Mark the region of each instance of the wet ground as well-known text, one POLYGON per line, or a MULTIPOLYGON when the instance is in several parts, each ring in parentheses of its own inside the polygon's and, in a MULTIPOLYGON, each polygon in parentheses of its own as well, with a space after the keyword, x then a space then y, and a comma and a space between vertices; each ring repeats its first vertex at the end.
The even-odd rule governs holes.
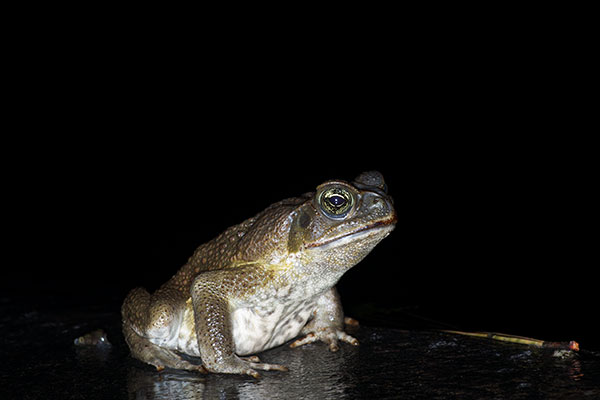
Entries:
POLYGON ((239 376, 217 375, 201 375, 167 370, 160 373, 130 358, 121 334, 118 308, 104 306, 52 304, 25 305, 4 297, 0 302, 1 359, 0 368, 0 399, 7 399, 255 399, 358 399, 362 398, 439 399, 600 399, 600 354, 590 351, 558 353, 554 351, 447 334, 441 332, 362 327, 354 335, 362 342, 360 347, 343 346, 339 353, 329 353, 322 344, 314 344, 293 350, 284 346, 262 353, 262 361, 288 365, 290 372, 263 372, 260 380, 239 376), (106 331, 112 346, 98 347, 74 346, 73 339, 100 327, 106 331))

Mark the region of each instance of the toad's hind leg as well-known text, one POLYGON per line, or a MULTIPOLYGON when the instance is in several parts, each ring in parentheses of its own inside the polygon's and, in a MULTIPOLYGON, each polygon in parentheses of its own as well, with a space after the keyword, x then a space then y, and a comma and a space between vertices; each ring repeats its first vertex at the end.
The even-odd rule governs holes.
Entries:
POLYGON ((146 363, 154 366, 159 372, 166 368, 166 367, 176 369, 192 371, 198 371, 204 373, 208 371, 201 365, 197 365, 181 358, 178 354, 171 350, 159 346, 142 337, 135 332, 130 327, 124 326, 123 332, 127 343, 133 357, 146 363))
POLYGON ((170 368, 206 372, 203 366, 194 364, 181 358, 175 351, 154 344, 150 339, 158 339, 170 335, 171 323, 174 316, 173 297, 165 301, 153 301, 152 297, 145 289, 137 288, 129 293, 122 306, 123 334, 133 357, 154 366, 160 371, 166 367, 170 368))

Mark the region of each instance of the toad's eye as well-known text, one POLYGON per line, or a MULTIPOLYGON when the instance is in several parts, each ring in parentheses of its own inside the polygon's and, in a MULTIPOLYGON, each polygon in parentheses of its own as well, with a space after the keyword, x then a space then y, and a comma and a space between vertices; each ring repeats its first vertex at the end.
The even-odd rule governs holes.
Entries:
POLYGON ((352 207, 354 202, 352 194, 347 190, 343 188, 335 187, 323 191, 318 198, 322 210, 328 217, 338 219, 344 218, 348 214, 352 207))
POLYGON ((340 195, 335 194, 330 197, 326 199, 330 204, 338 209, 344 206, 347 202, 346 198, 340 195))

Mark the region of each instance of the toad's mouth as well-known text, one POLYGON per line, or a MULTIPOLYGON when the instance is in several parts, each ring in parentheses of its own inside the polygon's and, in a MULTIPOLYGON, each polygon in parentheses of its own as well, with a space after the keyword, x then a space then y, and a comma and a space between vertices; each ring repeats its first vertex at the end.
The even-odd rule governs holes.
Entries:
POLYGON ((380 220, 375 221, 371 223, 333 237, 311 243, 306 246, 308 248, 321 247, 358 234, 369 231, 386 230, 388 234, 393 230, 397 220, 396 213, 391 217, 386 219, 380 220))

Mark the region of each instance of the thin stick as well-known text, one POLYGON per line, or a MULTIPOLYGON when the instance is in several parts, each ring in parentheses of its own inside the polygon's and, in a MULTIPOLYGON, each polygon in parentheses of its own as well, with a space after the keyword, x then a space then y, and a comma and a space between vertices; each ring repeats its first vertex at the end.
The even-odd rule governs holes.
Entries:
POLYGON ((579 345, 576 341, 564 342, 551 342, 519 336, 490 332, 467 332, 452 330, 441 330, 441 332, 466 336, 485 338, 500 341, 520 344, 538 347, 550 348, 568 350, 579 351, 579 345))

